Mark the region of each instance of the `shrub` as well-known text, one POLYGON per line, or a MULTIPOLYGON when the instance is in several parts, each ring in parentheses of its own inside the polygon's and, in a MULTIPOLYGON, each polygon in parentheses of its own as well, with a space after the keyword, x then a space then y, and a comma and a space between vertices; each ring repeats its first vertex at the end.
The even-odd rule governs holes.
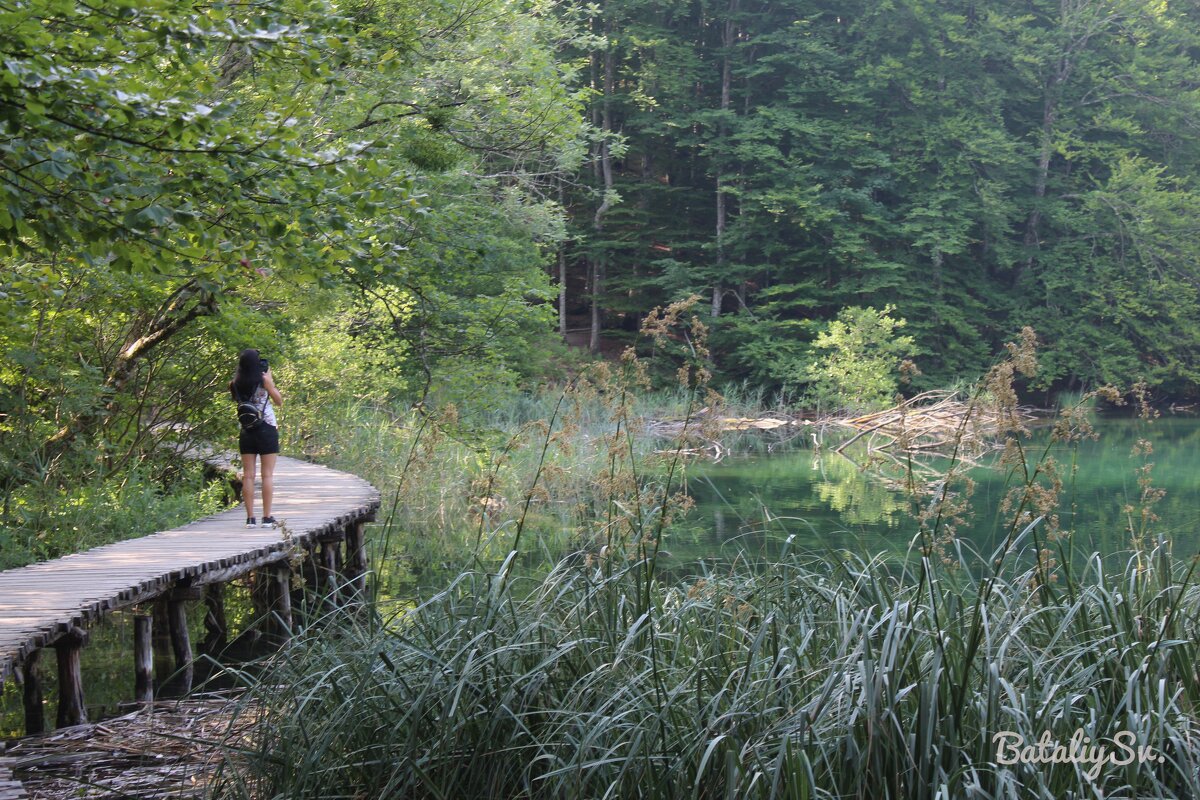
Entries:
POLYGON ((816 339, 813 346, 824 354, 808 368, 811 385, 811 399, 822 407, 852 410, 867 410, 888 405, 894 397, 898 387, 899 369, 903 360, 914 354, 914 342, 911 337, 897 335, 897 331, 907 323, 890 315, 894 308, 890 305, 881 310, 870 308, 845 308, 816 339))

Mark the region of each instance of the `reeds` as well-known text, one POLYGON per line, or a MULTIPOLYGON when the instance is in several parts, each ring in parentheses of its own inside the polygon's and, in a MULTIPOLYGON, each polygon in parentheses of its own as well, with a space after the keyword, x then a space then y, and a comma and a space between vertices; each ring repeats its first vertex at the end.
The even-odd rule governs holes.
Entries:
MULTIPOLYGON (((1095 555, 1074 563, 1046 513, 1054 471, 1041 464, 1016 466, 1010 532, 996 553, 978 553, 945 532, 954 513, 944 488, 919 523, 918 547, 899 560, 784 554, 768 562, 744 553, 722 568, 700 566, 690 577, 663 577, 656 561, 673 510, 680 455, 669 456, 653 470, 637 465, 628 391, 610 386, 605 392, 613 431, 603 439, 606 468, 590 481, 597 495, 575 551, 546 571, 520 569, 519 543, 535 488, 549 478, 546 455, 556 429, 545 426, 524 506, 507 539, 495 528, 477 541, 509 541, 514 547, 499 564, 478 557, 435 595, 397 612, 380 603, 317 620, 248 684, 244 701, 251 732, 227 743, 229 758, 216 789, 222 798, 1044 798, 1200 796, 1197 702, 1200 698, 1200 593, 1195 584, 1196 561, 1178 562, 1167 543, 1147 535, 1115 574, 1095 555), (1076 761, 1008 763, 1001 745, 1019 738, 1036 749, 1039 742, 1104 744, 1117 757, 1116 740, 1147 747, 1148 759, 1128 763, 1076 761), (1052 545, 1064 557, 1061 565, 1047 557, 1052 545)), ((693 362, 680 372, 689 397, 684 418, 691 421, 704 377, 693 362)), ((572 411, 562 426, 580 424, 572 411)), ((702 355, 702 340, 687 340, 702 355)))
POLYGON ((965 568, 923 583, 909 564, 786 558, 655 587, 650 609, 640 605, 639 561, 608 570, 599 562, 569 558, 533 586, 517 579, 498 589, 491 575, 469 572, 412 611, 386 620, 345 615, 305 634, 279 658, 246 698, 247 707, 273 710, 258 721, 252 753, 224 775, 222 797, 403 797, 422 798, 765 797, 1195 797, 1200 790, 1197 732, 1198 595, 1189 568, 1159 550, 1149 568, 1106 574, 1099 559, 1090 560, 1052 602, 1040 601, 1038 569, 972 577, 982 560, 960 550, 965 568), (1066 743, 1077 729, 1097 743, 1128 730, 1165 761, 1103 768, 1093 781, 1084 776, 1090 764, 999 765, 994 735, 1007 730, 1033 744, 1045 733, 1066 743))

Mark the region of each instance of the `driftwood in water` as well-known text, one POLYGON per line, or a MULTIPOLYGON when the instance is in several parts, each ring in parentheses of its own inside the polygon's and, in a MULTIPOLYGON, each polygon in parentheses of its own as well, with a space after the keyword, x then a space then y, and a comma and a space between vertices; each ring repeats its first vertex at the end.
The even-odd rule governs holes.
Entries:
POLYGON ((714 434, 733 431, 748 431, 752 430, 771 431, 802 426, 810 426, 814 424, 811 420, 804 420, 776 414, 759 417, 739 417, 721 416, 706 407, 695 412, 687 419, 657 419, 643 420, 641 424, 644 432, 653 436, 666 437, 678 437, 684 434, 693 435, 700 435, 702 431, 714 434))
POLYGON ((964 401, 958 393, 947 391, 931 391, 920 394, 889 409, 851 418, 835 420, 838 424, 855 429, 857 433, 834 448, 839 454, 856 441, 868 436, 871 451, 894 450, 900 452, 936 454, 940 451, 954 450, 958 459, 965 459, 967 452, 985 450, 998 445, 998 433, 1033 420, 1033 416, 1027 409, 1001 410, 993 405, 975 401, 964 401))

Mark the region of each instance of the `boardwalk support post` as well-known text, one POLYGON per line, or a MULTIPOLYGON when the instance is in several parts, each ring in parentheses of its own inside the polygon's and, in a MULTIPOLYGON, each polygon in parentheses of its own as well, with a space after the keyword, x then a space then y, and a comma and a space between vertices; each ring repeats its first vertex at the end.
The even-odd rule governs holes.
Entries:
POLYGON ((293 627, 291 599, 291 567, 286 561, 276 567, 273 577, 275 584, 272 594, 272 598, 274 605, 274 622, 279 636, 283 639, 290 638, 293 627))
POLYGON ((170 638, 180 683, 180 688, 183 693, 190 691, 193 679, 193 662, 187 620, 186 595, 181 596, 174 592, 167 601, 170 638))
POLYGON ((170 624, 166 596, 160 595, 154 599, 151 609, 152 613, 152 642, 155 655, 153 660, 156 670, 156 680, 160 686, 164 685, 170 677, 169 659, 166 657, 170 650, 170 624))
POLYGON ((219 582, 205 585, 204 600, 206 607, 205 624, 206 636, 201 646, 202 652, 215 655, 225 648, 227 642, 228 628, 224 604, 224 584, 219 582))
POLYGON ((320 593, 322 579, 321 575, 322 571, 320 555, 315 546, 310 546, 306 551, 303 565, 301 569, 304 577, 307 590, 316 595, 320 593))
POLYGON ((23 700, 25 720, 25 732, 27 736, 45 732, 45 723, 43 705, 43 690, 40 676, 38 670, 38 666, 42 650, 34 649, 25 658, 21 670, 23 682, 23 700))
POLYGON ((365 520, 357 520, 346 527, 346 558, 345 575, 348 587, 352 596, 357 596, 360 600, 365 593, 367 565, 367 558, 364 533, 365 525, 365 520))
POLYGON ((151 704, 154 698, 153 653, 153 617, 147 614, 137 614, 134 618, 134 651, 135 673, 135 702, 142 704, 151 704))
POLYGON ((320 592, 329 598, 330 602, 336 605, 339 580, 338 570, 339 552, 339 546, 340 542, 336 539, 323 539, 321 543, 321 580, 320 592))
POLYGON ((57 661, 59 690, 59 698, 57 714, 57 727, 65 727, 83 724, 88 722, 84 700, 81 665, 81 650, 88 640, 87 631, 72 625, 66 633, 55 642, 57 661))
POLYGON ((274 604, 273 595, 274 589, 273 568, 266 566, 254 571, 250 579, 250 594, 253 610, 253 617, 255 621, 255 636, 270 634, 272 626, 272 613, 274 604))

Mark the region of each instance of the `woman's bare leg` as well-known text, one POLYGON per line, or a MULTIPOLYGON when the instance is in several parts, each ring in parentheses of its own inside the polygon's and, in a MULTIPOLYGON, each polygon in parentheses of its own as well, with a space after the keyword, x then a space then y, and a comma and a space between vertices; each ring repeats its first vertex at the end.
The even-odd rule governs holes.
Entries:
POLYGON ((277 454, 263 454, 261 458, 262 492, 263 518, 265 519, 272 516, 273 487, 273 473, 277 459, 277 454))
POLYGON ((241 454, 244 469, 242 478, 243 482, 242 490, 246 511, 247 518, 254 518, 255 492, 255 478, 256 454, 241 454))

